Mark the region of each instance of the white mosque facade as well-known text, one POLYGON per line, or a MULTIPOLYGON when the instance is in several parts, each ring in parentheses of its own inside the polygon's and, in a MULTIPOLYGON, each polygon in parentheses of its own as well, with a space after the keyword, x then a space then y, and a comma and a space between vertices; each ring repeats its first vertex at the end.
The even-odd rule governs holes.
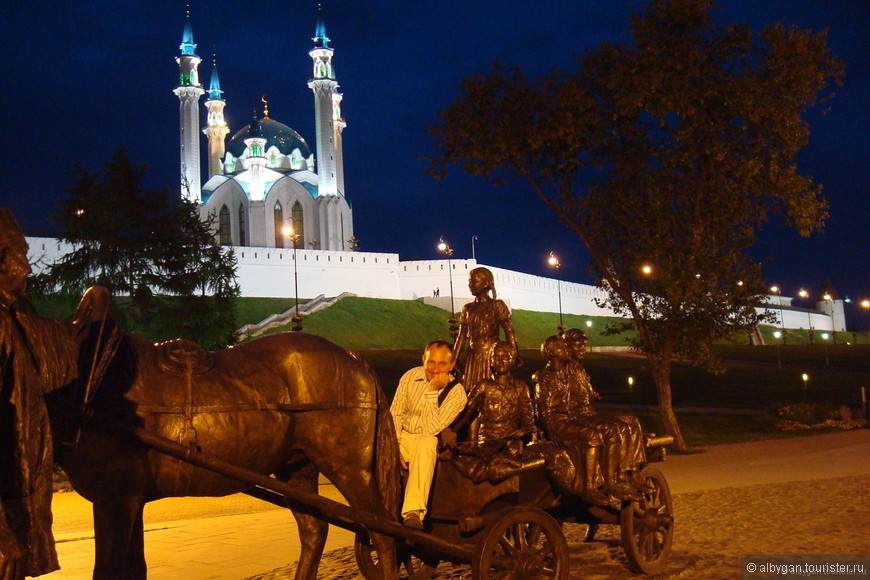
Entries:
POLYGON ((238 247, 303 248, 337 251, 356 250, 352 211, 345 195, 342 146, 342 133, 346 125, 341 112, 341 99, 332 61, 333 54, 320 13, 310 54, 314 70, 308 84, 314 95, 315 150, 311 149, 303 137, 290 127, 269 117, 267 102, 261 118, 254 117, 250 124, 238 130, 227 140, 230 131, 224 115, 225 102, 214 62, 208 91, 201 84, 199 70, 200 58, 196 53, 190 18, 186 19, 178 58, 179 83, 174 92, 179 97, 181 191, 183 197, 200 204, 203 218, 213 220, 216 238, 223 245, 238 247), (200 132, 206 135, 208 177, 203 181, 201 175, 200 132), (201 99, 205 94, 204 123, 200 121, 201 99))

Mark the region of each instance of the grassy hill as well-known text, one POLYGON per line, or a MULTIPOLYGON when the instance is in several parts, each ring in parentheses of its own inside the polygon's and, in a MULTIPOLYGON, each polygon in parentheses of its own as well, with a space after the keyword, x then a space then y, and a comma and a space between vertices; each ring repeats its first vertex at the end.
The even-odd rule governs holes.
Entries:
MULTIPOLYGON (((325 309, 304 318, 304 331, 319 335, 349 348, 371 350, 380 349, 399 350, 420 348, 428 342, 435 339, 450 340, 447 311, 415 301, 348 297, 325 309)), ((558 314, 513 310, 513 320, 520 348, 536 349, 547 336, 557 333, 558 314)), ((584 317, 572 315, 564 315, 564 322, 568 328, 575 326, 586 329, 596 346, 626 345, 625 336, 605 337, 600 335, 609 319, 603 317, 584 317)), ((286 326, 274 331, 290 330, 286 326)))

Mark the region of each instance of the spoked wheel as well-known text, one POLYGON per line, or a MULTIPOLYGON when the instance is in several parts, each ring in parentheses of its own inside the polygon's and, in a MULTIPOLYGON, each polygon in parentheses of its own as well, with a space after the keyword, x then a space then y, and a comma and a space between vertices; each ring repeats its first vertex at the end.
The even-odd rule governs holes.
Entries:
POLYGON ((484 532, 472 563, 472 577, 477 580, 498 579, 532 579, 553 578, 563 580, 568 578, 569 561, 567 544, 560 524, 547 513, 534 508, 521 507, 512 509, 490 524, 484 532))
MULTIPOLYGON (((357 564, 363 577, 367 579, 377 579, 382 578, 376 550, 367 533, 358 531, 355 536, 354 547, 354 552, 357 564)), ((407 549, 399 545, 399 561, 405 568, 409 580, 429 580, 434 574, 439 563, 439 560, 420 559, 407 553, 407 549)))
POLYGON ((657 468, 645 467, 638 476, 642 483, 642 499, 625 502, 620 512, 620 524, 623 547, 631 568, 636 572, 652 575, 662 572, 672 546, 674 527, 673 504, 668 485, 662 473, 657 468))
POLYGON ((413 556, 407 555, 401 559, 409 580, 429 580, 435 574, 439 561, 437 560, 420 559, 413 556))
POLYGON ((378 580, 384 577, 380 569, 380 565, 375 547, 367 533, 361 531, 355 533, 354 552, 356 561, 362 576, 368 580, 378 580))

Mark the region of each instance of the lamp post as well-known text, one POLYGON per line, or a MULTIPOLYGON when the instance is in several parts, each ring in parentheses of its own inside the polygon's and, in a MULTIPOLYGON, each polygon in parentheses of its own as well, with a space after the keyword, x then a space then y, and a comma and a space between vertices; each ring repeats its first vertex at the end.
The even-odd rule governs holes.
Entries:
POLYGON ((782 344, 785 345, 786 343, 786 331, 784 323, 784 316, 782 298, 782 289, 776 285, 775 285, 770 288, 770 290, 773 294, 778 296, 778 300, 780 312, 780 328, 781 332, 782 344))
MULTIPOLYGON (((866 312, 870 312, 870 299, 862 299, 859 304, 862 309, 866 312)), ((869 332, 870 330, 870 325, 867 326, 868 330, 869 332)), ((865 317, 865 323, 866 321, 866 315, 865 317)))
POLYGON ((777 285, 773 285, 770 289, 771 293, 779 297, 778 301, 780 308, 780 331, 774 332, 774 337, 781 339, 777 349, 777 357, 778 367, 782 367, 782 347, 785 343, 785 335, 783 311, 781 297, 781 290, 777 285))
MULTIPOLYGON (((811 346, 813 345, 814 337, 814 330, 812 326, 810 310, 807 308, 808 326, 808 331, 807 329, 808 337, 808 345, 811 346)), ((801 298, 805 300, 809 298, 809 292, 804 289, 800 289, 798 294, 801 298)))
POLYGON ((457 319, 455 318, 454 295, 452 279, 452 271, 451 258, 454 251, 445 240, 442 235, 436 248, 447 256, 450 294, 451 305, 450 314, 448 320, 451 337, 454 341, 458 335, 457 328, 457 319))
POLYGON ((562 335, 565 328, 563 323, 563 319, 561 299, 561 283, 560 281, 559 272, 561 265, 557 256, 551 251, 547 260, 548 264, 556 270, 557 289, 559 316, 559 325, 557 326, 558 334, 562 335))
POLYGON ((293 325, 291 330, 298 332, 302 330, 302 317, 299 313, 298 284, 297 253, 296 251, 301 235, 295 233, 292 224, 285 224, 282 228, 282 232, 289 240, 293 248, 293 260, 295 303, 294 315, 291 319, 293 325))
POLYGON ((478 238, 478 236, 474 235, 471 238, 472 258, 472 259, 476 261, 475 244, 475 242, 478 238))
POLYGON ((826 333, 822 333, 822 339, 824 340, 825 354, 825 358, 826 366, 830 367, 829 351, 828 344, 829 334, 825 332, 826 333))
POLYGON ((830 312, 832 329, 833 344, 837 345, 837 333, 835 324, 834 307, 833 297, 831 293, 826 293, 821 297, 829 303, 830 312))

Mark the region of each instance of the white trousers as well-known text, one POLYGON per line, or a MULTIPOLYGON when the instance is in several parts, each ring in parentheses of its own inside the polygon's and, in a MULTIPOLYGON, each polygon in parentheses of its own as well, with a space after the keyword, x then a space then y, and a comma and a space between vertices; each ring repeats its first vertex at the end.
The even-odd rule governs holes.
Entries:
POLYGON ((427 511, 427 505, 437 459, 437 448, 438 440, 436 436, 412 434, 402 430, 399 435, 399 445, 401 454, 409 464, 409 472, 405 490, 402 512, 403 517, 410 512, 418 510, 421 520, 427 511))

